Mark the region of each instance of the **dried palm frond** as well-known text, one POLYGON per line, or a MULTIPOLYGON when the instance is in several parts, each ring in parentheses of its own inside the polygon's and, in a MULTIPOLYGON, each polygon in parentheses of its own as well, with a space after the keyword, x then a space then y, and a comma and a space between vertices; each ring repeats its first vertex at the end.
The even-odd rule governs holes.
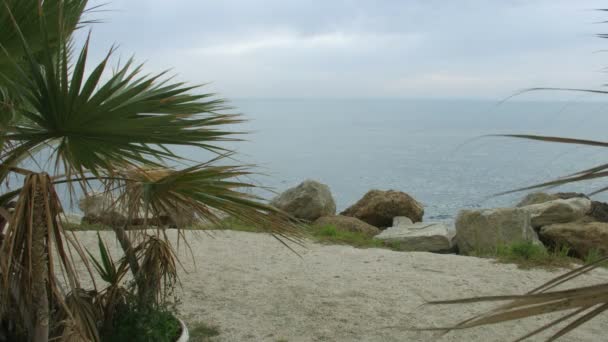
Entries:
POLYGON ((568 320, 574 320, 549 337, 547 341, 552 341, 564 335, 608 309, 608 283, 571 289, 549 291, 556 287, 608 263, 608 256, 597 261, 580 267, 553 279, 524 295, 509 295, 476 297, 452 300, 432 301, 428 304, 466 304, 480 302, 510 301, 510 302, 487 312, 468 319, 453 326, 444 328, 424 329, 425 330, 439 330, 447 332, 453 330, 470 328, 483 325, 492 324, 534 316, 563 311, 572 311, 519 338, 518 341, 534 336, 568 320))
MULTIPOLYGON (((63 299, 64 295, 57 275, 63 275, 63 283, 72 291, 80 287, 78 277, 74 267, 67 238, 57 218, 61 210, 59 199, 47 174, 32 174, 26 177, 12 216, 5 233, 5 238, 0 249, 0 272, 2 277, 0 285, 0 295, 4 300, 0 304, 0 317, 4 317, 13 305, 30 309, 28 314, 26 310, 19 310, 24 321, 33 324, 28 328, 30 336, 48 336, 50 315, 50 308, 48 298, 54 298, 53 302, 59 303, 66 311, 71 312, 63 299)), ((73 245, 79 256, 84 256, 78 245, 73 245)), ((80 331, 85 335, 90 332, 80 331)))
POLYGON ((95 290, 88 291, 81 289, 77 289, 69 293, 65 298, 65 306, 67 310, 62 307, 58 310, 57 316, 53 320, 59 323, 57 330, 53 335, 57 336, 63 342, 92 342, 100 340, 98 329, 98 323, 103 321, 102 309, 98 304, 96 300, 98 294, 95 290))
POLYGON ((144 241, 134 249, 140 261, 140 268, 139 273, 135 275, 138 282, 138 288, 140 299, 146 301, 151 300, 155 303, 162 303, 170 293, 178 282, 177 263, 177 258, 171 245, 166 238, 161 240, 158 236, 148 235, 144 241))

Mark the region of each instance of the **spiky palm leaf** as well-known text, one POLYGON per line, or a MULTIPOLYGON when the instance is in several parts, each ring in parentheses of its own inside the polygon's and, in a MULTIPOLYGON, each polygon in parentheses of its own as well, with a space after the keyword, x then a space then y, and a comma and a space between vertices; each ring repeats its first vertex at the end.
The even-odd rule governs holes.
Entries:
MULTIPOLYGON (((430 304, 462 304, 482 302, 511 301, 506 304, 484 313, 470 318, 451 327, 441 328, 430 330, 442 330, 447 332, 457 329, 462 329, 520 319, 538 315, 569 310, 569 312, 521 337, 516 341, 521 341, 546 331, 562 323, 572 321, 549 337, 546 341, 554 341, 608 310, 608 283, 559 291, 548 291, 559 285, 563 284, 600 266, 608 264, 608 256, 593 263, 579 267, 546 283, 524 295, 475 297, 471 298, 430 302, 430 304)), ((570 183, 608 177, 608 164, 602 164, 573 173, 553 180, 496 194, 500 195, 534 189, 558 186, 570 183)), ((571 144, 586 146, 608 147, 607 142, 593 140, 528 134, 502 134, 493 136, 499 136, 545 142, 571 144)), ((607 95, 608 91, 588 89, 554 88, 533 88, 524 91, 548 90, 584 92, 607 95)), ((591 196, 608 190, 608 187, 603 187, 587 195, 591 196)))

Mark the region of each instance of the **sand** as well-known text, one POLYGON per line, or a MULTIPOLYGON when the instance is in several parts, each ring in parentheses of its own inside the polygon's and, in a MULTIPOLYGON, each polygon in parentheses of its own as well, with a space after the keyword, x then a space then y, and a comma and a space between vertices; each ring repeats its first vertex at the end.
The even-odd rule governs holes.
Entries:
MULTIPOLYGON (((221 334, 212 341, 501 341, 512 340, 550 320, 553 316, 529 319, 516 322, 453 332, 443 336, 435 332, 412 331, 407 328, 443 326, 454 323, 482 310, 488 305, 420 306, 427 300, 450 299, 470 296, 523 293, 558 275, 561 271, 521 270, 513 265, 497 264, 491 260, 469 257, 418 252, 397 252, 381 249, 358 249, 348 246, 324 245, 308 243, 305 248, 297 247, 300 258, 267 234, 229 231, 213 231, 211 235, 199 232, 186 232, 195 260, 180 247, 184 269, 181 273, 182 288, 179 315, 189 323, 204 322, 218 327, 221 334)), ((589 322, 565 337, 561 341, 606 341, 607 314, 589 322)), ((586 285, 608 281, 608 270, 602 269, 573 281, 569 286, 586 285)), ((78 232, 78 236, 86 247, 96 251, 96 232, 78 232)), ((118 256, 120 249, 111 232, 101 232, 118 256)), ((170 236, 175 236, 175 231, 169 231, 170 236)))

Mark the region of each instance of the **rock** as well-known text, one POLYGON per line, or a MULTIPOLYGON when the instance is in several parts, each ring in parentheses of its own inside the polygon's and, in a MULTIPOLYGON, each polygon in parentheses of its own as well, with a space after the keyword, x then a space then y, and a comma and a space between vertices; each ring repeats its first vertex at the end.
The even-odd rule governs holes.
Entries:
POLYGON ((381 232, 378 228, 368 224, 356 218, 352 217, 345 216, 339 215, 334 216, 324 216, 316 220, 314 224, 318 226, 326 226, 330 225, 336 227, 337 230, 341 231, 350 232, 363 233, 369 236, 373 236, 378 234, 381 232))
POLYGON ((410 218, 414 222, 421 222, 424 214, 423 206, 408 194, 403 192, 391 190, 386 191, 372 190, 367 193, 356 203, 341 213, 341 215, 356 217, 376 227, 382 228, 391 226, 394 217, 403 216, 410 218))
POLYGON ((588 199, 590 198, 586 195, 582 193, 570 192, 560 192, 553 194, 556 196, 560 199, 582 198, 584 198, 588 199))
POLYGON ((515 206, 518 207, 522 207, 535 204, 538 204, 559 199, 560 199, 557 195, 553 194, 549 194, 542 192, 535 192, 533 193, 528 194, 515 206))
POLYGON ((517 207, 521 207, 529 205, 538 204, 556 200, 559 199, 584 198, 589 199, 585 194, 573 192, 561 192, 550 194, 542 192, 535 192, 527 195, 515 206, 517 207))
POLYGON ((59 220, 60 218, 61 222, 65 224, 65 223, 73 225, 78 225, 82 222, 83 216, 79 214, 73 213, 65 213, 60 215, 59 216, 59 220))
POLYGON ((520 208, 529 212, 531 216, 531 222, 533 227, 536 228, 551 224, 571 222, 576 221, 584 217, 591 209, 591 202, 589 199, 577 197, 575 197, 568 199, 560 199, 542 203, 525 206, 520 208))
POLYGON ((592 201, 591 205, 591 209, 589 213, 586 214, 595 221, 600 222, 604 222, 608 223, 608 203, 601 202, 597 201, 592 201))
POLYGON ((572 222, 568 223, 556 224, 541 227, 540 234, 543 239, 549 241, 556 246, 567 246, 580 257, 586 257, 590 251, 594 250, 598 251, 603 255, 608 255, 608 223, 600 222, 590 222, 586 223, 578 222, 572 222))
POLYGON ((413 224, 413 222, 410 218, 403 216, 398 216, 393 218, 393 227, 404 226, 408 226, 413 224))
POLYGON ((407 225, 400 221, 401 225, 391 227, 386 229, 374 237, 374 239, 380 240, 399 250, 410 251, 446 252, 452 249, 452 240, 454 233, 452 229, 443 223, 434 223, 420 222, 407 225))
POLYGON ((85 197, 84 197, 79 200, 79 208, 84 214, 80 223, 91 224, 100 224, 112 226, 124 225, 127 220, 126 215, 122 213, 117 209, 116 200, 111 197, 108 193, 94 193, 85 197))
POLYGON ((463 210, 459 212, 455 222, 456 230, 456 241, 461 253, 466 254, 476 251, 481 252, 494 250, 500 245, 507 244, 511 244, 516 242, 529 241, 540 244, 536 232, 532 229, 530 213, 526 210, 522 208, 500 208, 498 209, 470 210, 463 210))
POLYGON ((307 180, 295 187, 289 189, 271 201, 271 205, 292 215, 293 217, 309 221, 313 221, 323 216, 335 215, 336 211, 336 206, 329 188, 327 185, 311 180, 307 180))

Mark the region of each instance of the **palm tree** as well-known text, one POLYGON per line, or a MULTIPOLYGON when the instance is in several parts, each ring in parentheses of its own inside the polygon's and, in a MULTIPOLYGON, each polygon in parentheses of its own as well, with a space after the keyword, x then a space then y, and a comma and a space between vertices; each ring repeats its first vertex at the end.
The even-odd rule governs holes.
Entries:
MULTIPOLYGON (((224 127, 242 122, 241 116, 228 114, 226 102, 213 94, 199 93, 199 87, 173 82, 162 73, 153 75, 142 74, 143 67, 132 60, 108 72, 114 48, 95 66, 87 68, 89 38, 78 48, 72 37, 74 31, 92 23, 82 19, 87 10, 87 0, 0 0, 0 178, 3 188, 0 198, 0 232, 3 237, 0 248, 0 319, 21 323, 28 339, 34 341, 48 341, 57 325, 69 327, 78 340, 99 340, 98 332, 87 316, 87 306, 78 294, 82 291, 74 263, 78 260, 88 265, 76 235, 67 233, 62 224, 62 204, 54 188, 59 184, 66 185, 71 196, 79 189, 89 193, 96 183, 126 206, 130 220, 139 218, 146 224, 149 218, 169 212, 185 211, 212 222, 220 222, 219 211, 247 223, 254 224, 281 238, 293 239, 298 234, 295 227, 286 222, 285 216, 245 190, 256 186, 240 180, 251 173, 249 166, 229 164, 231 151, 221 146, 222 142, 239 140, 237 133, 224 127), (173 146, 186 146, 215 154, 212 159, 196 164, 174 152, 173 146), (67 313, 61 322, 54 321, 53 312, 60 309, 67 313), (42 160, 49 166, 39 166, 42 160)), ((159 248, 141 232, 127 235, 124 225, 112 227, 126 255, 141 297, 154 296, 156 279, 149 279, 140 270, 143 260, 137 256, 154 254, 142 252, 141 248, 159 248)), ((167 242, 166 235, 159 231, 155 238, 167 242)))

